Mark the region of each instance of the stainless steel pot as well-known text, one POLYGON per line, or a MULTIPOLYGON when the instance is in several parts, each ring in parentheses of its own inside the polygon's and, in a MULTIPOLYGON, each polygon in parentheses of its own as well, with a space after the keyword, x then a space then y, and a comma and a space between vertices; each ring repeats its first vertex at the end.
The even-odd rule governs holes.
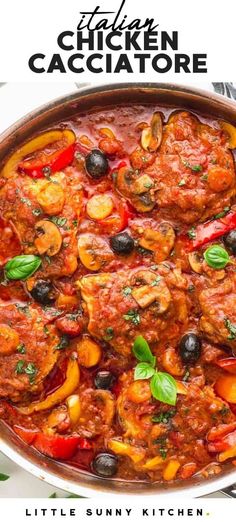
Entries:
MULTIPOLYGON (((236 124, 236 102, 218 95, 191 88, 169 84, 140 83, 133 84, 117 84, 88 87, 82 89, 65 97, 56 100, 32 112, 12 126, 0 136, 0 165, 4 162, 4 158, 8 155, 24 141, 45 128, 53 125, 58 121, 69 118, 77 113, 89 111, 98 108, 123 104, 137 103, 146 104, 151 103, 176 108, 183 108, 226 120, 236 124)), ((27 446, 21 441, 4 425, 0 422, 0 450, 7 456, 27 471, 53 485, 71 493, 89 497, 94 496, 121 494, 126 495, 132 494, 141 495, 169 495, 173 498, 182 496, 196 497, 207 494, 220 489, 227 488, 227 493, 231 494, 230 484, 236 481, 236 469, 229 464, 225 468, 223 474, 204 481, 198 476, 188 481, 173 485, 161 485, 142 483, 132 483, 115 480, 104 480, 90 475, 44 457, 32 448, 27 446)))

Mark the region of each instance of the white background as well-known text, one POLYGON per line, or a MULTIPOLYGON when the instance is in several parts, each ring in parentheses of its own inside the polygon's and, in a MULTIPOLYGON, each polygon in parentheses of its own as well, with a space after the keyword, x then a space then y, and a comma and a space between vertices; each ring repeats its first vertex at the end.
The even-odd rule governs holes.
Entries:
MULTIPOLYGON (((60 51, 57 45, 57 37, 60 32, 68 29, 74 31, 80 18, 79 12, 83 10, 94 9, 97 4, 106 10, 118 10, 121 0, 67 0, 67 2, 55 0, 42 0, 38 1, 22 0, 8 0, 2 3, 0 21, 0 81, 65 81, 65 75, 57 72, 43 75, 32 73, 28 66, 28 59, 33 53, 41 52, 49 56, 60 51)), ((154 17, 161 30, 172 31, 179 30, 179 52, 190 54, 208 52, 208 75, 202 74, 192 75, 196 81, 232 81, 236 76, 235 43, 235 0, 126 0, 125 12, 131 21, 134 17, 145 19, 154 17)), ((191 75, 183 73, 176 75, 171 72, 159 75, 150 68, 146 75, 142 74, 136 75, 123 72, 115 75, 106 75, 106 81, 113 80, 123 81, 127 80, 170 81, 177 80, 186 81, 191 75)), ((90 73, 79 74, 67 73, 66 80, 79 81, 104 81, 104 74, 97 75, 90 73)), ((67 56, 70 52, 61 51, 62 56, 67 56)))

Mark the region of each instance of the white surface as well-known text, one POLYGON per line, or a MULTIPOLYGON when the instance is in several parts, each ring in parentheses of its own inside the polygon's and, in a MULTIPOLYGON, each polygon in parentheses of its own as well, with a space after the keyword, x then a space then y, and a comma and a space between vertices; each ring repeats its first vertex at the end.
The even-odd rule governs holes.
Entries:
MULTIPOLYGON (((3 85, 0 89, 0 133, 21 117, 33 109, 53 99, 76 90, 76 84, 67 82, 69 83, 50 83, 44 84, 18 83, 14 83, 3 85)), ((0 453, 0 472, 10 476, 9 480, 0 483, 0 498, 22 497, 33 498, 46 498, 56 492, 58 497, 65 497, 69 494, 60 490, 43 482, 24 471, 0 453)), ((215 493, 207 497, 219 498, 225 496, 220 493, 215 493)), ((212 89, 211 85, 202 83, 199 87, 206 89, 212 89)))

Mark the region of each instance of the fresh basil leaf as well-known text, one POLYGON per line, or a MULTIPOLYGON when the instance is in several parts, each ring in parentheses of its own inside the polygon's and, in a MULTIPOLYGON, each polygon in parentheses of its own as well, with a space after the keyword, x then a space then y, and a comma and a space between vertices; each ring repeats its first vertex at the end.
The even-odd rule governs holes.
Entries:
POLYGON ((205 251, 203 255, 206 262, 210 267, 217 270, 222 269, 227 265, 230 260, 228 253, 224 248, 219 245, 212 245, 205 251))
POLYGON ((174 378, 170 375, 166 373, 162 372, 156 372, 153 376, 150 383, 151 392, 154 398, 166 404, 173 405, 177 404, 176 403, 177 391, 176 382, 174 378))
POLYGON ((140 380, 147 379, 151 378, 154 374, 155 373, 155 369, 148 363, 144 362, 140 362, 135 368, 134 375, 134 380, 140 380))
POLYGON ((61 337, 59 342, 55 348, 55 350, 63 350, 67 348, 69 344, 69 338, 67 334, 63 334, 61 337))
POLYGON ((32 255, 21 255, 15 257, 8 261, 5 267, 5 274, 7 279, 14 280, 26 279, 34 273, 38 269, 41 264, 41 260, 38 256, 32 255))
POLYGON ((141 336, 136 337, 132 349, 133 353, 138 360, 142 362, 147 362, 151 364, 153 366, 155 365, 156 359, 153 355, 146 340, 145 340, 143 336, 139 335, 141 336))
POLYGON ((1 473, 0 474, 0 481, 5 481, 9 479, 10 477, 8 475, 1 473))

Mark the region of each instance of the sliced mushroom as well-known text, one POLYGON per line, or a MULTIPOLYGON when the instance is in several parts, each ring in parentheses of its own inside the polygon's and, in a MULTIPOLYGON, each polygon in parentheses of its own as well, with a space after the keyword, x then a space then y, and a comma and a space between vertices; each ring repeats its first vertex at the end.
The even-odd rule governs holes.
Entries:
POLYGON ((143 175, 136 179, 132 185, 133 192, 138 195, 141 194, 148 192, 154 185, 154 183, 152 179, 149 175, 145 174, 143 174, 143 175))
POLYGON ((37 249, 40 255, 45 254, 51 257, 55 255, 60 251, 62 243, 62 237, 59 228, 55 224, 48 220, 42 220, 37 223, 35 229, 38 236, 34 242, 37 249))
POLYGON ((140 212, 150 212, 154 207, 156 203, 156 202, 152 194, 151 194, 149 190, 148 192, 141 194, 140 195, 133 198, 133 200, 131 197, 131 201, 134 207, 140 212))
POLYGON ((108 245, 102 238, 98 237, 93 234, 87 233, 79 236, 78 242, 78 247, 79 257, 82 264, 87 268, 92 271, 98 271, 102 266, 105 262, 110 260, 114 257, 112 252, 108 245))
POLYGON ((115 412, 115 402, 113 394, 109 391, 107 390, 103 390, 99 389, 101 390, 94 390, 93 393, 94 400, 99 404, 104 413, 104 418, 106 422, 107 425, 111 425, 115 412))
POLYGON ((200 256, 198 252, 193 252, 188 255, 188 257, 189 263, 193 271, 199 274, 201 274, 203 270, 202 264, 200 256))
POLYGON ((158 313, 161 314, 165 312, 169 307, 171 300, 171 295, 169 290, 163 278, 160 276, 150 271, 146 270, 143 270, 136 273, 136 284, 140 284, 140 286, 134 287, 132 291, 132 296, 141 308, 146 308, 151 304, 155 302, 158 304, 158 313))
POLYGON ((133 176, 133 170, 128 168, 129 167, 121 167, 118 171, 115 183, 118 190, 122 194, 126 196, 129 196, 131 191, 131 185, 134 181, 133 176))
POLYGON ((155 262, 159 263, 165 260, 169 255, 174 246, 175 238, 175 233, 172 227, 169 223, 163 223, 159 226, 159 230, 155 230, 151 228, 147 228, 144 232, 142 237, 139 242, 140 246, 155 253, 155 262))
POLYGON ((158 149, 160 145, 162 140, 163 126, 162 117, 160 112, 155 112, 152 117, 150 127, 143 129, 141 137, 141 144, 143 149, 150 152, 154 152, 158 149))

